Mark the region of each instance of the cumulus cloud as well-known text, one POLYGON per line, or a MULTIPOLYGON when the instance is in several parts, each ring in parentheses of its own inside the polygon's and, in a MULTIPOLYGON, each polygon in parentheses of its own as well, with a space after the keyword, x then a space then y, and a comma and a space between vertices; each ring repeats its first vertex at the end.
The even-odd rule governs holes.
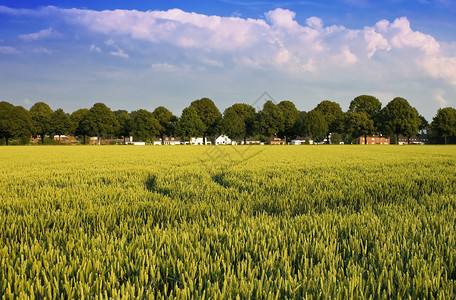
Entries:
MULTIPOLYGON (((227 17, 213 16, 173 9, 162 11, 111 10, 99 11, 80 9, 62 9, 50 6, 36 10, 14 9, 0 6, 0 14, 7 14, 18 17, 30 17, 55 20, 50 27, 31 33, 25 32, 19 36, 20 45, 0 46, 0 54, 14 54, 25 50, 27 43, 44 39, 48 42, 64 33, 70 50, 75 45, 91 54, 128 58, 140 69, 160 73, 171 73, 193 70, 213 70, 228 73, 230 69, 243 73, 254 70, 259 74, 275 74, 284 80, 333 82, 341 87, 349 79, 356 83, 374 86, 371 90, 380 91, 387 80, 389 84, 420 82, 427 79, 444 82, 454 89, 456 85, 456 43, 441 43, 430 35, 415 30, 406 17, 390 20, 380 20, 373 26, 355 29, 337 25, 327 26, 321 18, 314 16, 301 23, 296 20, 296 13, 287 9, 277 8, 256 19, 243 18, 238 15, 227 17)), ((42 53, 57 53, 51 43, 44 45, 42 53)), ((438 103, 446 103, 442 95, 434 97, 438 103)), ((363 4, 365 0, 348 1, 363 4)))
POLYGON ((39 32, 34 33, 24 34, 19 35, 19 38, 26 41, 35 41, 41 39, 43 39, 48 38, 59 35, 52 29, 54 28, 47 28, 49 29, 44 29, 39 31, 39 32))

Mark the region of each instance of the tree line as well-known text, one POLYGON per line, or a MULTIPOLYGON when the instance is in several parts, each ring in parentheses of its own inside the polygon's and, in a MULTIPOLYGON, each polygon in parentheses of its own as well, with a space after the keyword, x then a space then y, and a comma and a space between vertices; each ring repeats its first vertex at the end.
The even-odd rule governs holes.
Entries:
POLYGON ((159 136, 163 142, 165 136, 178 136, 185 140, 194 137, 214 138, 217 134, 225 134, 234 140, 245 140, 252 137, 264 141, 272 135, 289 140, 297 136, 309 137, 315 140, 320 140, 326 137, 329 143, 330 132, 332 142, 354 143, 358 137, 379 134, 397 141, 398 136, 402 135, 409 138, 414 135, 428 133, 433 143, 456 143, 456 109, 449 107, 439 109, 430 124, 407 100, 399 97, 395 98, 384 107, 376 97, 368 95, 360 95, 351 101, 348 111, 344 112, 338 103, 327 100, 322 101, 313 109, 307 112, 298 110, 292 101, 282 101, 277 104, 270 100, 265 102, 261 110, 257 111, 253 106, 242 103, 236 103, 224 110, 223 115, 210 98, 196 100, 183 110, 182 114, 179 118, 162 106, 158 107, 152 112, 142 109, 131 112, 124 110, 113 111, 103 103, 96 103, 89 109, 85 108, 79 109, 70 114, 66 113, 60 108, 54 111, 45 102, 37 102, 29 110, 4 101, 0 103, 0 138, 7 146, 11 140, 19 140, 21 144, 27 144, 32 136, 41 138, 41 143, 45 143, 47 136, 52 137, 56 135, 72 135, 78 137, 85 144, 88 137, 97 136, 99 144, 102 138, 126 138, 132 135, 136 141, 150 141, 159 136))

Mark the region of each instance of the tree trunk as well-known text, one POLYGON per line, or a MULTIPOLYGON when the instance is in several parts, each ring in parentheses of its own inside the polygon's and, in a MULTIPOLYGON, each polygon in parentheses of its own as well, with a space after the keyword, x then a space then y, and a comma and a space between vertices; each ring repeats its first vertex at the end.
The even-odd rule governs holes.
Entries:
POLYGON ((98 144, 99 145, 101 145, 101 139, 100 135, 97 136, 98 144))
POLYGON ((364 135, 364 144, 367 145, 367 135, 364 135))
POLYGON ((125 146, 126 142, 126 138, 127 137, 123 136, 123 143, 125 146))
POLYGON ((59 139, 58 143, 60 146, 61 140, 61 135, 59 133, 59 139))
POLYGON ((162 145, 164 145, 164 134, 162 134, 161 137, 162 145))
POLYGON ((8 141, 9 143, 9 137, 6 137, 5 140, 5 145, 8 146, 9 145, 8 141))
POLYGON ((246 136, 244 136, 244 145, 247 145, 246 138, 246 136))
POLYGON ((410 145, 410 137, 407 138, 408 145, 410 145))
POLYGON ((203 135, 203 145, 206 145, 206 137, 207 136, 203 135))
POLYGON ((44 144, 44 134, 42 134, 44 133, 40 134, 40 136, 43 146, 44 144))
POLYGON ((444 138, 445 146, 447 143, 447 137, 445 135, 444 138))

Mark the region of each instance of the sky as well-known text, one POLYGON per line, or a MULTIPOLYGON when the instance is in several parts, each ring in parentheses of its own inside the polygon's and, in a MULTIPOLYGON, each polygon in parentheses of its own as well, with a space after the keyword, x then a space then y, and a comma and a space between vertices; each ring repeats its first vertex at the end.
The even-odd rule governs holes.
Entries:
POLYGON ((156 1, 42 0, 34 1, 0 0, 0 100, 29 108, 38 101, 44 101, 54 109, 61 108, 70 113, 78 108, 90 108, 94 103, 103 102, 113 110, 122 109, 130 111, 165 106, 177 115, 193 101, 205 97, 212 99, 221 111, 235 103, 248 103, 259 109, 270 98, 277 103, 283 100, 293 101, 299 110, 308 111, 324 100, 336 101, 346 111, 351 100, 362 94, 374 95, 385 105, 395 97, 403 97, 430 121, 440 107, 456 106, 456 0, 407 0, 265 1, 214 0, 210 1, 156 1))

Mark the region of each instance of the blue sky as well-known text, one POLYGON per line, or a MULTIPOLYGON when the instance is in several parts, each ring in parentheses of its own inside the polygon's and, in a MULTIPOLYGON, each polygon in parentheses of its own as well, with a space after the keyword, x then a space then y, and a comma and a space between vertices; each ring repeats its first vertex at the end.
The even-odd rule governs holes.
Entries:
POLYGON ((95 102, 103 102, 113 109, 135 110, 141 108, 152 110, 162 104, 178 115, 191 101, 204 97, 212 98, 221 111, 237 102, 252 104, 265 90, 277 101, 292 100, 300 110, 310 110, 323 100, 337 101, 345 111, 351 100, 362 93, 376 95, 385 105, 396 96, 404 97, 428 119, 432 118, 439 107, 456 105, 456 2, 449 0, 384 1, 356 0, 322 1, 246 1, 229 0, 205 2, 197 1, 0 1, 0 100, 29 108, 36 101, 46 101, 53 109, 62 108, 68 112, 84 107, 90 108, 95 102))

